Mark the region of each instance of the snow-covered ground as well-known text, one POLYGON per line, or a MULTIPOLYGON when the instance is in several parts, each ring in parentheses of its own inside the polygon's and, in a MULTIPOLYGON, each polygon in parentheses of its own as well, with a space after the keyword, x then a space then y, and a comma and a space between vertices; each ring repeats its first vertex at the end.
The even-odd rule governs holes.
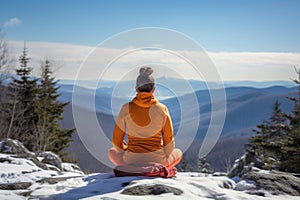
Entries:
MULTIPOLYGON (((286 195, 281 195, 277 196, 268 194, 264 197, 247 193, 254 190, 255 186, 253 182, 241 181, 237 184, 232 180, 224 176, 215 176, 196 173, 179 173, 176 177, 167 179, 163 178, 138 177, 134 176, 130 177, 116 177, 111 173, 100 173, 84 175, 78 171, 68 172, 49 170, 44 170, 38 167, 31 161, 24 158, 16 158, 7 154, 0 154, 0 184, 24 182, 31 182, 32 184, 28 189, 18 190, 0 190, 0 199, 64 199, 125 199, 188 199, 251 199, 255 200, 264 199, 273 199, 277 200, 288 199, 295 199, 299 200, 299 197, 295 197, 286 195), (136 196, 121 194, 125 189, 137 186, 141 186, 158 185, 168 186, 182 190, 183 194, 177 195, 170 193, 165 193, 158 195, 136 196), (56 178, 71 177, 66 179, 61 179, 53 184, 43 181, 38 181, 47 178, 56 178)), ((72 169, 69 164, 62 164, 67 168, 72 169)))
MULTIPOLYGON (((7 183, 30 182, 35 182, 42 179, 46 178, 55 177, 65 177, 80 176, 84 175, 79 172, 73 171, 73 173, 70 169, 69 172, 64 172, 53 170, 44 170, 35 165, 32 161, 24 158, 16 158, 11 155, 5 154, 1 154, 0 152, 0 158, 5 162, 0 162, 0 184, 7 183)), ((63 163, 63 168, 70 168, 69 163, 63 163)), ((56 168, 53 166, 51 166, 51 168, 56 168)))
MULTIPOLYGON (((223 184, 226 183, 232 184, 234 188, 236 185, 233 181, 225 177, 219 177, 207 176, 189 173, 179 173, 177 177, 169 179, 159 178, 135 177, 116 177, 112 174, 93 174, 83 178, 76 178, 53 185, 45 185, 42 187, 38 184, 31 187, 33 191, 32 196, 41 197, 46 197, 49 199, 120 199, 124 200, 139 199, 235 199, 251 199, 255 200, 262 199, 276 199, 280 200, 285 199, 299 199, 299 197, 286 196, 282 195, 280 196, 268 195, 264 197, 248 194, 245 191, 239 191, 232 189, 228 189, 224 188, 223 184), (133 187, 139 185, 153 185, 158 184, 165 185, 177 188, 183 191, 183 194, 179 195, 175 195, 172 193, 167 193, 159 195, 136 196, 120 194, 124 188, 133 187), (129 183, 132 184, 125 187, 123 186, 129 183), (49 197, 48 195, 52 193, 49 197)), ((249 183, 243 183, 239 186, 239 190, 243 189, 249 189, 249 183)))

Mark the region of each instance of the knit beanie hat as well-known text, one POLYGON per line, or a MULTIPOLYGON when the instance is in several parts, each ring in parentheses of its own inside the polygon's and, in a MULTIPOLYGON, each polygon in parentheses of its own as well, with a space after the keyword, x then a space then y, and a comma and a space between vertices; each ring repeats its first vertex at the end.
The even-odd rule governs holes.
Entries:
POLYGON ((147 90, 148 87, 150 93, 151 90, 154 85, 154 78, 150 75, 153 73, 153 69, 151 67, 147 67, 143 66, 145 67, 141 67, 139 71, 139 75, 136 80, 136 88, 141 89, 139 90, 143 89, 147 90), (149 88, 150 87, 152 88, 149 88))

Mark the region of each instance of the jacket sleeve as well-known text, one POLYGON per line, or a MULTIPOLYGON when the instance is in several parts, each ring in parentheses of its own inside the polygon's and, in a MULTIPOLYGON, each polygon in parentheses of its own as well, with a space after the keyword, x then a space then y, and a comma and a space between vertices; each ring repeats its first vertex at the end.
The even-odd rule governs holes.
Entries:
POLYGON ((174 149, 175 144, 174 137, 173 129, 172 125, 172 121, 169 113, 167 108, 165 109, 166 117, 165 122, 162 131, 163 140, 164 150, 167 157, 171 154, 174 149))
POLYGON ((126 126, 125 121, 123 115, 124 117, 124 106, 123 106, 120 112, 115 125, 113 135, 112 143, 114 147, 118 150, 122 151, 127 149, 127 145, 124 139, 126 132, 126 126))

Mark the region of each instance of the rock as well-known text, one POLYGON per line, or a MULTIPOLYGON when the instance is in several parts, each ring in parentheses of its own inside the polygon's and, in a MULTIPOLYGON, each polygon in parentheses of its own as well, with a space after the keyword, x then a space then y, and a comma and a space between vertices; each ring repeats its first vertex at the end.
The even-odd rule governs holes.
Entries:
POLYGON ((1 157, 0 159, 0 163, 6 163, 4 162, 8 163, 11 163, 12 161, 12 159, 8 157, 4 158, 1 157))
POLYGON ((20 158, 24 158, 30 160, 39 167, 46 170, 47 169, 48 169, 46 165, 40 162, 37 158, 34 153, 31 152, 20 142, 19 141, 8 138, 6 139, 5 139, 0 142, 0 153, 7 154, 12 154, 14 155, 10 157, 20 158))
POLYGON ((211 175, 214 176, 227 176, 227 173, 223 172, 215 172, 211 175))
MULTIPOLYGON (((248 190, 248 194, 249 193, 253 194, 260 190, 267 191, 274 195, 284 194, 295 195, 297 196, 300 195, 300 178, 294 175, 283 172, 273 171, 269 171, 269 173, 266 171, 262 172, 262 168, 264 167, 264 163, 256 158, 253 152, 246 152, 241 158, 236 161, 234 166, 228 175, 233 180, 238 183, 235 189, 238 190, 248 190), (253 182, 255 184, 248 184, 253 182)), ((263 192, 258 192, 257 195, 264 196, 263 192)))
POLYGON ((58 155, 57 155, 52 152, 46 151, 48 152, 41 152, 37 154, 37 156, 42 158, 41 162, 43 163, 52 165, 56 167, 60 170, 62 169, 62 162, 58 155))
POLYGON ((237 177, 235 176, 240 177, 242 176, 241 174, 244 168, 245 164, 245 155, 246 157, 245 153, 241 158, 236 160, 235 163, 232 168, 228 174, 228 177, 230 178, 237 177))
POLYGON ((165 193, 172 193, 175 195, 179 195, 183 193, 183 191, 177 188, 171 187, 166 185, 156 184, 154 185, 143 185, 133 186, 129 188, 125 188, 122 192, 121 194, 132 195, 140 196, 147 195, 159 195, 165 193))
POLYGON ((47 165, 48 169, 54 171, 56 171, 60 173, 61 171, 61 169, 60 169, 55 166, 48 164, 47 165))
POLYGON ((247 151, 241 158, 236 160, 234 165, 228 174, 228 177, 231 178, 238 176, 236 177, 241 177, 246 173, 253 170, 254 169, 260 168, 261 169, 264 165, 264 163, 257 159, 255 156, 254 152, 247 151))
POLYGON ((0 149, 0 153, 9 154, 13 154, 21 156, 34 156, 34 154, 32 153, 20 142, 19 141, 8 138, 1 141, 0 149))
POLYGON ((43 183, 41 184, 46 183, 51 184, 55 184, 61 181, 66 181, 68 179, 75 178, 79 178, 79 176, 73 176, 71 177, 58 177, 54 178, 56 177, 50 178, 46 178, 36 181, 38 183, 43 183))
POLYGON ((82 174, 84 174, 79 166, 73 163, 62 163, 62 171, 67 172, 72 172, 82 174))
POLYGON ((27 159, 31 161, 38 167, 42 169, 47 170, 48 168, 45 164, 39 161, 36 156, 27 157, 22 155, 15 155, 11 157, 18 158, 23 158, 27 159))
POLYGON ((19 182, 17 183, 8 183, 0 184, 0 189, 3 190, 24 190, 30 187, 33 184, 30 182, 19 182))
POLYGON ((260 196, 265 197, 266 195, 267 194, 263 191, 247 191, 249 192, 245 192, 248 194, 260 196))
POLYGON ((233 189, 235 187, 235 183, 233 181, 229 180, 228 181, 224 181, 221 187, 224 188, 229 189, 233 189))
POLYGON ((300 194, 300 178, 294 176, 287 173, 281 172, 259 173, 261 172, 250 172, 245 174, 242 178, 244 180, 251 180, 255 182, 256 184, 256 190, 264 189, 265 190, 269 191, 271 194, 276 195, 283 194, 287 194, 295 196, 299 196, 300 194))

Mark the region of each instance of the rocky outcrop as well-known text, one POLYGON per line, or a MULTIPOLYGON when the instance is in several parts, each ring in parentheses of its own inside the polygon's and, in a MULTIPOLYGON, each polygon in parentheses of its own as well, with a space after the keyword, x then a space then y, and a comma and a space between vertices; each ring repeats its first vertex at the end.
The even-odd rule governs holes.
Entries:
POLYGON ((30 157, 35 155, 32 153, 20 142, 19 141, 8 138, 3 140, 2 140, 0 144, 0 153, 7 154, 13 154, 21 156, 26 156, 30 157))
POLYGON ((55 154, 51 152, 47 151, 46 152, 42 152, 38 153, 37 154, 38 157, 42 158, 41 161, 42 163, 49 164, 56 167, 60 170, 62 170, 62 162, 58 155, 55 154))
POLYGON ((72 172, 80 174, 84 174, 80 168, 80 167, 75 164, 71 163, 62 163, 62 162, 59 156, 49 151, 37 153, 37 155, 32 152, 31 152, 20 142, 19 141, 8 138, 1 141, 0 142, 0 153, 10 155, 10 157, 1 157, 0 159, 0 163, 3 162, 11 163, 12 162, 12 158, 23 158, 31 161, 38 167, 44 170, 54 170, 60 172, 72 172))
POLYGON ((0 184, 0 190, 24 190, 30 187, 33 184, 30 182, 20 182, 16 183, 8 183, 0 184))
POLYGON ((233 167, 228 176, 237 182, 238 182, 237 187, 234 189, 239 190, 241 185, 242 190, 247 190, 251 194, 263 196, 266 194, 262 191, 267 191, 272 194, 275 195, 283 194, 287 194, 295 196, 300 196, 300 178, 293 174, 271 170, 272 171, 261 170, 264 164, 255 157, 255 155, 250 152, 246 152, 240 159, 237 159, 233 167))
POLYGON ((300 178, 296 177, 293 175, 281 172, 272 172, 268 173, 256 172, 250 172, 245 174, 241 179, 254 181, 256 186, 256 190, 260 190, 261 189, 266 190, 272 194, 275 195, 283 194, 287 194, 295 196, 300 196, 300 178))
POLYGON ((177 188, 172 187, 167 185, 155 184, 153 185, 142 185, 134 186, 129 188, 125 188, 121 193, 122 194, 139 196, 150 195, 159 195, 165 193, 172 193, 175 195, 180 195, 184 192, 183 191, 177 188))
POLYGON ((31 152, 20 142, 19 141, 8 138, 6 139, 5 139, 0 142, 0 153, 7 154, 12 154, 11 158, 12 157, 19 158, 25 158, 32 161, 34 164, 43 169, 48 169, 48 167, 43 163, 38 160, 35 154, 31 152))
POLYGON ((36 181, 38 183, 42 183, 55 184, 62 181, 66 181, 68 179, 81 177, 79 176, 75 176, 71 177, 73 176, 70 176, 66 177, 58 177, 46 178, 36 181))
POLYGON ((80 167, 76 164, 72 163, 62 163, 62 171, 67 172, 72 172, 82 174, 84 174, 80 167))
POLYGON ((234 165, 228 174, 229 179, 230 178, 237 177, 241 177, 245 174, 250 171, 254 168, 262 168, 264 164, 264 163, 257 159, 255 156, 254 152, 246 152, 241 158, 236 160, 234 165))

